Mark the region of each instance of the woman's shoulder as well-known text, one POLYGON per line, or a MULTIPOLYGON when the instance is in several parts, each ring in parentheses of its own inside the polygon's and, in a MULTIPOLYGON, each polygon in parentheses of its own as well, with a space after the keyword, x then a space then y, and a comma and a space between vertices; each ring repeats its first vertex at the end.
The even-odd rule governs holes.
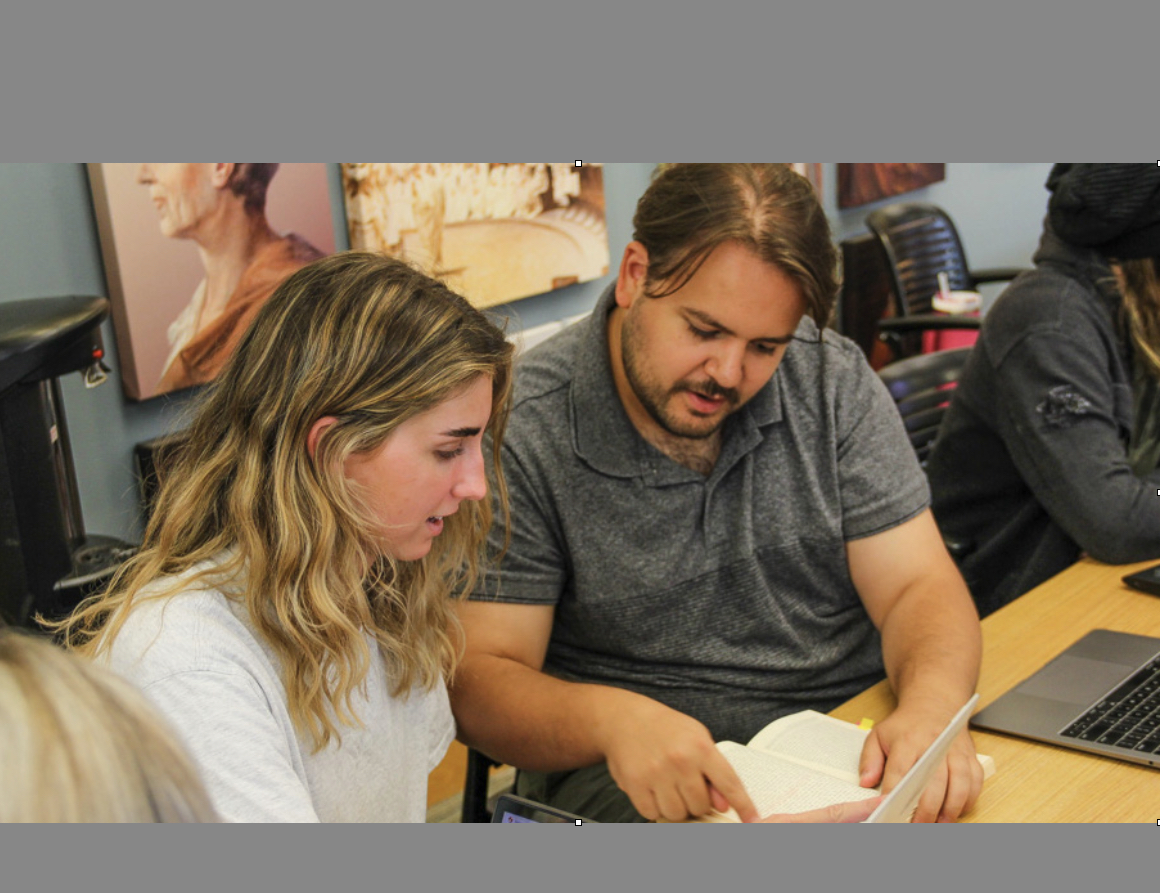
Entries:
POLYGON ((1115 324, 1108 298, 1095 283, 1052 267, 1040 267, 1021 276, 1003 292, 986 314, 982 337, 992 355, 999 358, 1034 336, 1045 335, 1052 339, 1090 341, 1094 338, 1114 340, 1115 324))
POLYGON ((213 569, 203 565, 177 576, 160 578, 139 593, 105 652, 109 667, 144 686, 171 675, 186 672, 237 672, 251 674, 257 669, 269 669, 269 659, 244 618, 244 606, 232 599, 210 578, 198 576, 213 569))

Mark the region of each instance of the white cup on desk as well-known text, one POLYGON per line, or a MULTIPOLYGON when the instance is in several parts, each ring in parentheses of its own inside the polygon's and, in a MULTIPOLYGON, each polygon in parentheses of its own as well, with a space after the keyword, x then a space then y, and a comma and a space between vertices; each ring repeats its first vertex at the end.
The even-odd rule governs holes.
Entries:
POLYGON ((932 307, 936 312, 954 315, 974 315, 978 313, 981 307, 982 300, 980 292, 960 290, 945 292, 936 292, 932 299, 932 307))

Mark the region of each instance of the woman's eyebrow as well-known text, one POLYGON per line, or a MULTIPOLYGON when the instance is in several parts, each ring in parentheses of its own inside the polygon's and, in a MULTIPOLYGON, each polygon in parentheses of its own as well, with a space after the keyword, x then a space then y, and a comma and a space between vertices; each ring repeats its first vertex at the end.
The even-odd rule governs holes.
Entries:
POLYGON ((463 428, 457 428, 444 432, 439 436, 458 438, 472 437, 480 433, 482 429, 477 427, 465 427, 463 428))

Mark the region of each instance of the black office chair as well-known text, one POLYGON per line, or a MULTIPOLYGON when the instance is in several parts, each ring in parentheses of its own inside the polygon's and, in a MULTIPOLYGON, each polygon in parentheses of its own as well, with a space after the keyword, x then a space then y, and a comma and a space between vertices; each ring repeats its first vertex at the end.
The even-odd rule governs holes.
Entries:
POLYGON ((914 355, 921 351, 921 332, 933 329, 978 329, 978 318, 937 315, 933 311, 931 301, 939 287, 938 274, 946 271, 951 289, 975 291, 981 283, 1010 281, 1024 270, 1012 267, 970 270, 960 237, 950 217, 937 205, 915 202, 904 202, 887 205, 868 214, 864 223, 882 247, 894 298, 893 314, 879 322, 879 331, 897 359, 914 355))
POLYGON ((503 765, 480 751, 469 748, 467 754, 467 767, 460 823, 489 823, 491 818, 491 811, 489 801, 490 768, 503 765))
MULTIPOLYGON (((940 427, 972 348, 966 347, 917 355, 891 363, 878 371, 879 376, 886 385, 899 411, 912 446, 924 470, 939 432, 940 427)), ((974 550, 973 542, 943 537, 944 544, 953 558, 960 562, 974 550)))
POLYGON ((899 306, 894 294, 896 286, 886 253, 879 239, 871 233, 863 233, 841 241, 842 281, 837 308, 835 327, 840 333, 852 339, 861 349, 872 367, 877 370, 892 362, 920 352, 922 333, 929 330, 969 329, 978 330, 977 318, 928 313, 911 316, 899 316, 899 306))
POLYGON ((188 430, 163 435, 140 442, 134 446, 133 459, 138 484, 143 528, 147 527, 152 516, 160 486, 161 475, 176 457, 179 450, 187 442, 188 430))
POLYGON ((879 368, 893 358, 885 345, 879 341, 879 321, 890 312, 892 286, 881 247, 876 238, 867 232, 839 242, 842 271, 842 283, 836 306, 835 327, 837 331, 853 340, 861 349, 874 368, 879 368))
POLYGON ((878 374, 889 390, 902 417, 903 423, 920 463, 924 468, 938 433, 940 425, 953 396, 955 388, 972 348, 958 348, 910 357, 890 364, 879 370, 878 374))

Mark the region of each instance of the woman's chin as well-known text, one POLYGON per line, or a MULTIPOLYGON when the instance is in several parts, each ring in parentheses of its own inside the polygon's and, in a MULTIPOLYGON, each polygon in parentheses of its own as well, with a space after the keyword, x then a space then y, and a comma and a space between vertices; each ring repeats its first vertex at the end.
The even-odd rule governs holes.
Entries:
POLYGON ((433 540, 429 539, 423 542, 416 542, 404 544, 389 544, 383 549, 384 554, 397 561, 417 561, 426 557, 430 552, 433 546, 433 540))

